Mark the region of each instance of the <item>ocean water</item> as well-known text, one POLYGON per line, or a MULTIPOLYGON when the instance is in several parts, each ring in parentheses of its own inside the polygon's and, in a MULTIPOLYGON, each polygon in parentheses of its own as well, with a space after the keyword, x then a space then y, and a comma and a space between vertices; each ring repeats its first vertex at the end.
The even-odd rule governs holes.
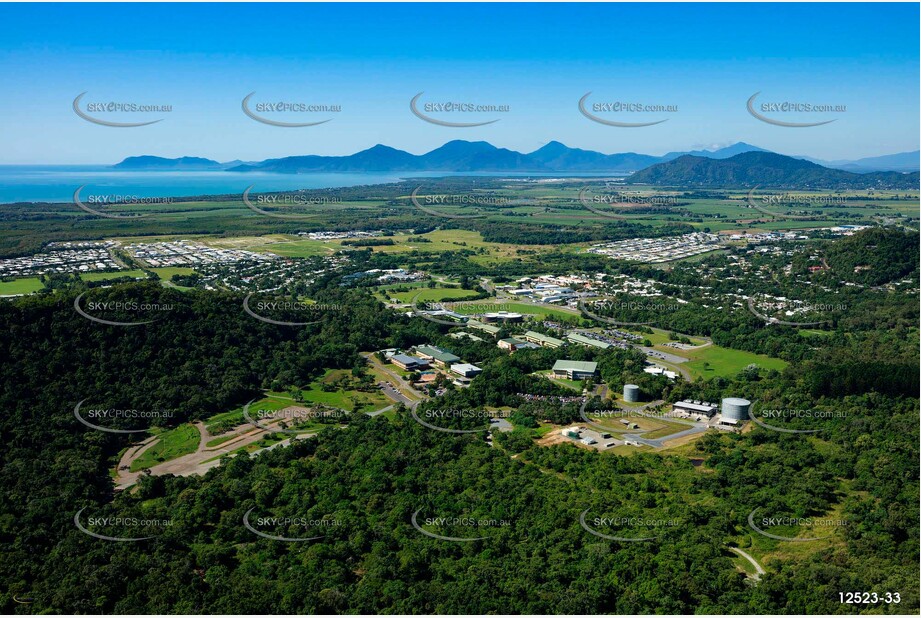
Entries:
MULTIPOLYGON (((390 183, 409 178, 437 177, 465 175, 507 177, 560 177, 560 174, 516 173, 392 172, 276 174, 259 172, 195 171, 176 172, 118 171, 106 166, 76 166, 0 165, 0 203, 31 202, 72 202, 74 193, 79 186, 87 185, 80 195, 109 195, 136 196, 140 198, 240 194, 252 184, 255 193, 304 189, 316 189, 390 183)), ((611 176, 609 174, 579 173, 579 177, 611 176)))
POLYGON ((119 171, 103 166, 0 166, 0 203, 29 202, 71 202, 76 188, 87 185, 82 194, 108 194, 129 195, 146 198, 155 197, 175 197, 224 194, 242 194, 247 187, 254 185, 254 192, 343 187, 396 182, 405 177, 441 176, 445 174, 406 173, 319 173, 293 175, 252 172, 248 173, 219 171, 198 172, 194 171, 175 172, 119 171))

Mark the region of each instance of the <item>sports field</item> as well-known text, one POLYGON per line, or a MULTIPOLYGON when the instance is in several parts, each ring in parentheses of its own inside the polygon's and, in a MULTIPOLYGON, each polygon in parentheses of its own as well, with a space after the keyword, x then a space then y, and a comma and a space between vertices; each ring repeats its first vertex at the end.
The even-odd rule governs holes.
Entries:
POLYGON ((41 290, 44 286, 37 277, 29 277, 7 281, 0 282, 0 296, 28 294, 41 290))

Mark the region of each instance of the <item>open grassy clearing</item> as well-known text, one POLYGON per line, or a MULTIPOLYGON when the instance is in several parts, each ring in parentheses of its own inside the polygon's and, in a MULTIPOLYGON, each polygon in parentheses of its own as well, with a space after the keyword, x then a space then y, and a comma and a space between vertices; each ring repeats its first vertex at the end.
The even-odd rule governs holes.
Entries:
POLYGON ((0 281, 0 296, 30 294, 43 289, 43 285, 38 277, 28 277, 7 281, 0 281))
POLYGON ((192 268, 186 267, 159 267, 149 269, 158 275, 162 280, 169 281, 173 275, 191 275, 196 271, 192 268))
POLYGON ((690 361, 682 365, 691 371, 694 375, 708 378, 718 376, 726 377, 733 376, 752 364, 764 369, 771 369, 782 370, 788 365, 786 361, 760 354, 726 348, 714 345, 696 350, 669 350, 678 355, 688 357, 690 361))
MULTIPOLYGON (((467 230, 435 230, 422 235, 398 234, 378 238, 392 240, 394 244, 369 247, 373 252, 391 254, 408 253, 413 251, 438 253, 465 250, 483 251, 481 255, 473 256, 477 259, 492 263, 511 260, 519 257, 519 251, 548 252, 558 248, 547 245, 520 245, 500 243, 489 243, 483 240, 479 232, 467 230), (421 236, 430 242, 418 241, 421 236)), ((207 244, 217 247, 244 249, 259 252, 266 252, 285 257, 304 257, 320 255, 330 255, 341 250, 364 249, 344 244, 349 240, 314 240, 294 235, 272 234, 273 235, 206 239, 207 244)))
POLYGON ((351 378, 351 373, 347 370, 329 370, 321 379, 310 384, 308 388, 301 389, 301 397, 308 403, 324 404, 349 411, 355 411, 357 407, 363 411, 373 411, 390 405, 390 401, 379 389, 371 392, 363 392, 350 388, 338 388, 332 391, 323 390, 324 385, 331 386, 335 383, 341 383, 351 378))
MULTIPOLYGON (((505 311, 521 313, 525 315, 530 315, 537 316, 541 318, 549 316, 565 318, 580 318, 580 313, 575 310, 565 309, 549 305, 541 305, 516 302, 507 302, 503 300, 488 299, 483 301, 485 303, 491 303, 500 304, 505 311)), ((452 310, 458 313, 465 314, 473 314, 482 312, 482 307, 475 301, 466 307, 463 303, 452 306, 452 310)))
POLYGON ((665 420, 660 418, 652 418, 638 415, 634 416, 612 418, 605 416, 594 416, 589 413, 589 417, 595 424, 608 429, 612 433, 622 434, 627 433, 642 433, 642 437, 653 439, 667 436, 688 429, 690 425, 665 420), (622 421, 637 425, 639 429, 629 429, 622 421))
MULTIPOLYGON (((675 342, 669 336, 670 331, 657 328, 651 328, 652 333, 645 333, 637 331, 629 331, 648 339, 653 345, 653 347, 660 346, 663 344, 675 342)), ((691 341, 691 345, 698 346, 707 343, 706 339, 699 337, 689 336, 677 333, 680 336, 686 337, 691 341)), ((671 352, 676 352, 675 348, 670 348, 666 347, 661 349, 671 352)))
MULTIPOLYGON (((388 298, 395 298, 399 301, 404 303, 412 301, 421 302, 428 301, 437 302, 446 299, 458 299, 469 298, 478 294, 475 290, 465 290, 460 288, 436 287, 432 288, 413 289, 403 292, 387 292, 388 298)), ((485 302, 495 302, 493 301, 482 301, 485 302)))
POLYGON ((163 462, 172 460, 196 451, 200 442, 200 434, 197 428, 192 424, 185 424, 160 433, 156 444, 147 450, 131 464, 130 470, 134 472, 148 468, 163 462))
POLYGON ((147 276, 144 271, 138 269, 129 270, 112 272, 94 272, 80 273, 80 278, 84 281, 92 282, 93 281, 102 281, 121 278, 124 277, 132 277, 138 279, 146 278, 147 276))

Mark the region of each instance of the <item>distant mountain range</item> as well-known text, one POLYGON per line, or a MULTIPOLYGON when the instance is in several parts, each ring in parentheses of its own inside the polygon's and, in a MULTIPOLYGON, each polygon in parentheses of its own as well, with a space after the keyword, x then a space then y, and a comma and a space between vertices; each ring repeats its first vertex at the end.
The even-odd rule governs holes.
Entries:
POLYGON ((862 173, 873 171, 897 171, 904 172, 919 171, 919 151, 913 151, 881 156, 864 158, 851 161, 847 160, 825 161, 804 156, 798 157, 827 167, 862 173))
MULTIPOLYGON (((472 142, 455 140, 425 154, 417 155, 380 144, 352 155, 340 156, 305 155, 271 159, 259 162, 222 162, 196 157, 169 159, 152 156, 130 157, 113 167, 120 170, 145 171, 212 171, 225 170, 237 172, 255 171, 293 174, 319 172, 511 172, 574 173, 583 172, 627 174, 647 169, 655 165, 689 156, 711 160, 726 160, 745 153, 770 153, 764 149, 742 142, 720 149, 669 153, 663 156, 629 153, 608 154, 569 147, 557 141, 550 142, 536 151, 527 154, 497 147, 485 141, 472 142)), ((804 157, 796 158, 825 166, 857 172, 882 171, 917 171, 919 153, 916 151, 852 161, 825 162, 804 157)))
POLYGON ((685 155, 673 160, 657 164, 636 173, 626 179, 627 183, 709 188, 726 187, 796 188, 849 189, 919 189, 919 173, 883 172, 858 173, 837 169, 828 168, 812 162, 765 151, 741 153, 726 159, 718 159, 689 155, 685 155))
POLYGON ((198 157, 183 157, 171 159, 147 155, 141 156, 129 157, 114 166, 114 169, 128 171, 218 171, 227 168, 220 163, 209 159, 198 157))

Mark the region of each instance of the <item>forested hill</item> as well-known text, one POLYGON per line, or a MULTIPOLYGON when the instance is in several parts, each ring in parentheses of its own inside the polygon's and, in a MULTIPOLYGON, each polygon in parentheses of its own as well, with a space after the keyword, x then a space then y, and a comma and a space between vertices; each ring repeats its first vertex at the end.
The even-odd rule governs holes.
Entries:
POLYGON ((804 160, 768 152, 745 152, 726 159, 714 159, 688 155, 641 170, 626 179, 628 183, 692 187, 743 187, 815 189, 839 190, 850 189, 919 189, 919 173, 877 172, 861 174, 829 168, 804 160))
MULTIPOLYGON (((900 591, 903 603, 883 608, 901 614, 918 608, 918 450, 917 399, 880 393, 823 397, 823 406, 845 413, 817 437, 764 431, 704 437, 705 464, 697 469, 685 458, 643 454, 621 458, 564 445, 546 449, 510 436, 491 448, 480 435, 453 435, 429 430, 400 410, 392 419, 352 415, 347 426, 253 458, 235 458, 202 477, 143 477, 136 491, 113 494, 110 471, 127 438, 86 429, 73 417, 73 403, 87 397, 177 409, 177 422, 242 405, 259 389, 300 383, 328 366, 364 371, 357 351, 440 340, 438 325, 397 315, 357 292, 333 286, 311 291, 318 301, 350 307, 303 328, 272 326, 246 316, 239 294, 181 292, 137 283, 95 292, 172 306, 170 318, 141 328, 110 328, 83 319, 73 309, 73 292, 0 303, 0 408, 0 606, 5 612, 63 613, 639 613, 842 613, 836 590, 900 591), (791 553, 753 587, 736 567, 729 545, 753 542, 745 517, 757 506, 812 516, 833 512, 849 524, 837 542, 791 553), (587 509, 600 518, 621 512, 655 513, 677 523, 653 542, 618 542, 587 534, 577 519, 587 509), (332 522, 316 541, 290 544, 256 537, 241 524, 250 508, 257 514, 332 522), (84 534, 74 527, 74 515, 85 508, 84 516, 116 516, 170 522, 139 542, 107 542, 84 534), (489 522, 472 542, 445 542, 420 534, 409 522, 416 511, 422 518, 457 517, 489 522)), ((489 378, 430 405, 482 409, 531 379, 534 367, 561 351, 545 349, 513 354, 489 365, 489 378)), ((730 390, 758 399, 810 400, 811 368, 793 364, 784 374, 753 372, 680 388, 730 390)), ((609 378, 619 379, 632 358, 624 352, 587 350, 609 378)), ((471 536, 462 527, 451 536, 471 536)))
POLYGON ((828 245, 827 252, 827 262, 833 273, 842 280, 867 285, 880 285, 910 276, 917 280, 919 264, 919 235, 911 233, 903 233, 897 229, 892 228, 872 227, 828 245))

